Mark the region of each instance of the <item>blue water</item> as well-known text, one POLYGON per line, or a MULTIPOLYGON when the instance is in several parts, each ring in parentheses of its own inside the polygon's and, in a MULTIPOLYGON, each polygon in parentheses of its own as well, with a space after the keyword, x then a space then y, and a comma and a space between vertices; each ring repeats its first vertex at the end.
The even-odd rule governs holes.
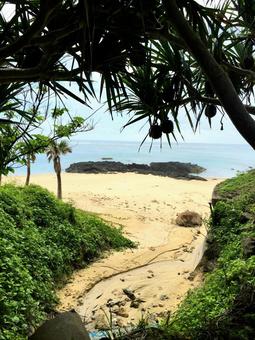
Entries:
MULTIPOLYGON (((166 143, 160 150, 159 145, 154 145, 150 153, 149 150, 150 144, 144 144, 138 153, 140 142, 80 141, 71 141, 72 153, 64 156, 61 159, 63 170, 67 168, 71 163, 83 161, 99 161, 106 157, 110 157, 114 161, 119 161, 125 163, 141 163, 148 164, 151 162, 162 162, 175 161, 195 163, 202 166, 208 170, 200 175, 207 177, 232 177, 239 171, 247 170, 251 167, 255 167, 255 151, 249 146, 245 144, 241 145, 205 144, 192 143, 173 144, 171 149, 166 143)), ((48 173, 54 171, 52 164, 48 162, 45 155, 38 155, 36 161, 32 166, 32 173, 48 173)), ((15 174, 25 174, 26 170, 24 166, 23 168, 16 168, 15 174)))

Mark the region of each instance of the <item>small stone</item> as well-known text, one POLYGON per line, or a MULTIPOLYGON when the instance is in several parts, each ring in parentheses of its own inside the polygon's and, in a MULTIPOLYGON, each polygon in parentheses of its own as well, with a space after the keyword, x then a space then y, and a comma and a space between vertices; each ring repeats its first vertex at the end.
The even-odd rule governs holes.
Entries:
POLYGON ((152 307, 156 308, 157 306, 158 308, 158 304, 153 304, 152 307))
POLYGON ((127 318, 129 317, 129 315, 123 307, 119 308, 116 312, 115 310, 115 314, 122 317, 127 318))
POLYGON ((78 299, 77 304, 79 306, 81 306, 83 303, 83 299, 78 299))
POLYGON ((109 307, 111 308, 111 312, 114 313, 116 313, 116 315, 120 308, 118 305, 113 305, 115 306, 109 307))
POLYGON ((124 282, 125 282, 125 279, 124 278, 120 278, 121 281, 124 282))
POLYGON ((140 303, 137 301, 135 300, 131 302, 130 307, 133 308, 139 308, 140 303))
POLYGON ((163 301, 169 299, 169 297, 167 295, 163 294, 160 296, 160 300, 163 301))
POLYGON ((178 275, 180 275, 180 272, 178 272, 178 275))
POLYGON ((132 290, 127 288, 124 288, 123 291, 123 293, 127 295, 130 300, 135 300, 136 298, 136 297, 132 290))
POLYGON ((160 303, 157 305, 160 307, 164 307, 164 305, 160 303))
POLYGON ((190 273, 189 277, 188 275, 188 280, 193 281, 196 275, 193 271, 192 273, 190 273))

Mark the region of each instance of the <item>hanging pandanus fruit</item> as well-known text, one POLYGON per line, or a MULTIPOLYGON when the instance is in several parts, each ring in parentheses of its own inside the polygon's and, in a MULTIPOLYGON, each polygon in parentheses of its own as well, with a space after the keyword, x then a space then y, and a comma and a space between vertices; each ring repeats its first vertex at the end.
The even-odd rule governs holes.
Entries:
POLYGON ((161 121, 161 126, 160 124, 162 132, 166 134, 172 133, 174 129, 174 124, 172 120, 168 119, 165 119, 161 121))
POLYGON ((207 107, 205 109, 205 116, 209 118, 213 118, 216 114, 217 113, 217 109, 216 106, 211 104, 212 105, 207 105, 207 107))
POLYGON ((161 126, 156 123, 152 124, 149 130, 149 136, 153 139, 158 139, 162 137, 162 131, 161 126))

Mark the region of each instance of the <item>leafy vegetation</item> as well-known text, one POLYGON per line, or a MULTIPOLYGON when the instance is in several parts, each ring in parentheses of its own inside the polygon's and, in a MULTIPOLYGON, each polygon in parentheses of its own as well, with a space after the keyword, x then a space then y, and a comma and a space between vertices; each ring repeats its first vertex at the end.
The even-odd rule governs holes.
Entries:
MULTIPOLYGON (((129 0, 100 0, 96 1, 58 0, 38 0, 34 1, 24 0, 17 5, 14 0, 2 0, 0 7, 1 56, 0 73, 1 110, 0 123, 10 125, 14 117, 9 117, 6 110, 14 110, 21 117, 29 121, 35 118, 22 110, 23 102, 19 98, 20 91, 31 89, 37 102, 44 97, 46 106, 53 102, 52 95, 58 103, 65 95, 88 107, 91 98, 101 99, 104 92, 111 114, 114 109, 127 111, 132 107, 132 117, 128 124, 134 123, 140 120, 146 120, 148 124, 148 135, 155 140, 165 135, 169 142, 182 130, 179 119, 185 109, 188 122, 195 132, 202 117, 208 120, 211 126, 211 119, 218 119, 220 128, 224 130, 224 110, 230 118, 236 128, 251 146, 255 149, 255 123, 250 115, 254 115, 255 109, 252 103, 255 74, 254 49, 254 23, 255 7, 253 1, 243 0, 205 1, 187 0, 129 0), (96 71, 100 84, 95 85, 93 76, 96 71), (68 87, 68 82, 72 83, 74 87, 68 87)), ((66 138, 71 130, 63 124, 57 132, 66 138)))
POLYGON ((52 311, 57 301, 55 289, 73 269, 82 267, 98 256, 104 251, 111 248, 119 249, 133 246, 132 242, 123 237, 120 230, 111 227, 97 217, 75 209, 71 205, 58 200, 46 190, 36 186, 16 187, 12 185, 6 185, 0 188, 0 311, 0 339, 25 339, 30 329, 46 317, 46 313, 52 311))
POLYGON ((218 191, 222 196, 222 200, 216 203, 211 217, 208 249, 206 253, 207 260, 215 263, 205 277, 205 281, 202 287, 190 292, 166 328, 169 338, 192 339, 253 339, 255 332, 255 303, 254 299, 255 287, 255 229, 254 225, 255 213, 255 170, 242 174, 235 178, 226 180, 218 186, 218 191))
POLYGON ((18 164, 27 166, 27 184, 29 183, 30 171, 30 164, 35 158, 36 154, 43 153, 51 145, 63 137, 67 137, 70 138, 74 133, 83 132, 93 129, 82 117, 72 117, 63 123, 61 119, 66 119, 65 114, 68 114, 68 110, 63 108, 55 108, 49 112, 48 107, 47 109, 39 107, 43 104, 44 95, 37 103, 33 96, 28 100, 28 95, 23 93, 26 99, 24 100, 25 104, 21 111, 23 114, 28 114, 20 120, 19 114, 15 111, 8 111, 4 113, 12 123, 2 123, 0 118, 0 185, 2 175, 8 175, 9 172, 14 172, 15 167, 18 164), (52 126, 52 131, 49 135, 38 134, 46 120, 51 120, 52 126), (25 111, 25 107, 30 105, 30 101, 35 103, 29 110, 25 111), (44 110, 43 114, 39 111, 44 110))

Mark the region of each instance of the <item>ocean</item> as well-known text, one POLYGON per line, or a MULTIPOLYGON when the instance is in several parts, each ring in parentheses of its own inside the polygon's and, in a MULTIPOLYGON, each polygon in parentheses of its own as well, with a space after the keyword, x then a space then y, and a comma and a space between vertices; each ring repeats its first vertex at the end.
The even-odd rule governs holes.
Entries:
MULTIPOLYGON (((158 144, 153 145, 151 152, 149 143, 144 144, 138 152, 140 142, 108 141, 82 141, 69 141, 72 148, 72 153, 61 157, 61 162, 63 171, 72 163, 86 161, 100 161, 105 158, 115 161, 119 161, 123 163, 139 163, 148 164, 152 162, 167 162, 171 161, 188 162, 195 163, 207 169, 200 175, 204 177, 219 177, 223 178, 232 177, 238 172, 247 170, 251 168, 255 167, 255 151, 248 145, 244 144, 240 145, 222 144, 210 144, 188 143, 172 144, 171 149, 167 143, 163 144, 161 149, 158 144)), ((52 163, 49 163, 45 155, 41 154, 37 158, 31 169, 31 174, 48 173, 54 172, 52 163)), ((16 175, 22 175, 26 173, 26 167, 16 167, 15 172, 16 175)))

